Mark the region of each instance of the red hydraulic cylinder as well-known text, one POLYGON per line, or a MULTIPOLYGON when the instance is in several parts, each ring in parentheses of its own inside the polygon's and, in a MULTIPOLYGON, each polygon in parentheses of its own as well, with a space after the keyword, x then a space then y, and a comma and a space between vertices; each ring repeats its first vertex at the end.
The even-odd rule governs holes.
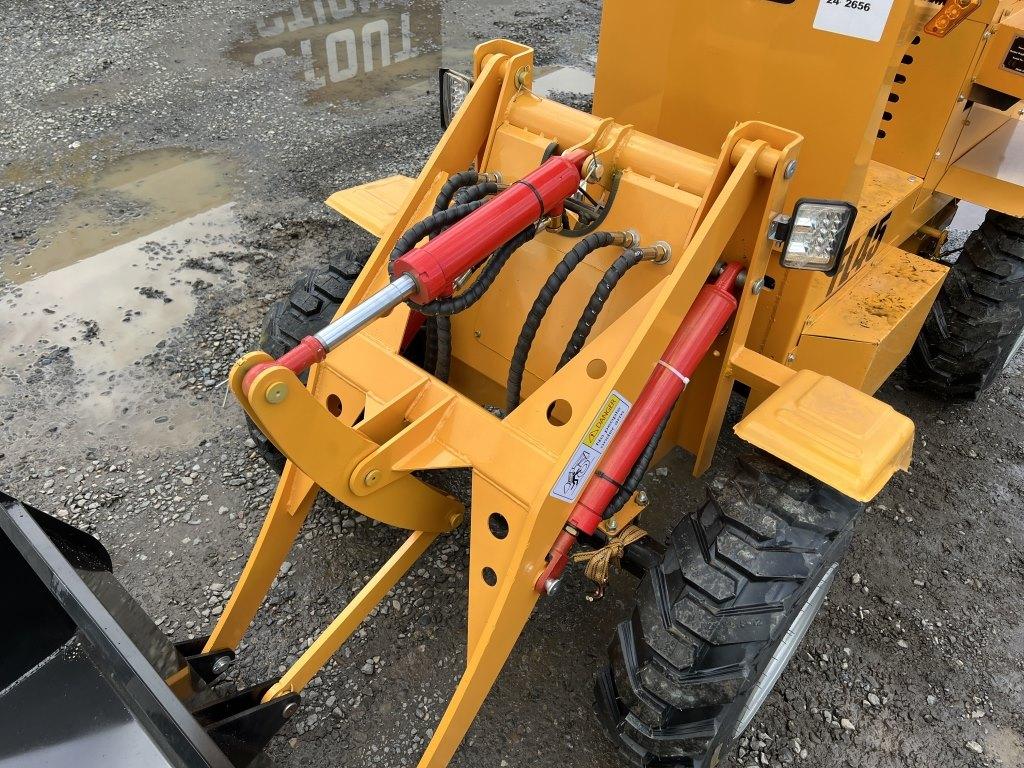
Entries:
POLYGON ((688 384, 690 378, 738 307, 735 289, 744 265, 732 261, 715 281, 703 286, 624 421, 618 434, 576 504, 566 526, 551 551, 547 565, 537 584, 537 590, 544 594, 552 580, 557 581, 568 562, 569 552, 581 532, 592 536, 603 519, 604 512, 633 468, 663 419, 688 384))
POLYGON ((580 185, 583 163, 591 154, 584 150, 577 150, 565 155, 552 157, 537 169, 510 186, 485 205, 428 242, 397 259, 392 266, 392 276, 396 278, 407 273, 415 277, 419 291, 411 296, 413 301, 424 304, 450 292, 454 281, 531 224, 547 214, 559 212, 565 199, 572 195, 580 185))
MULTIPOLYGON (((578 189, 582 176, 582 165, 591 154, 584 150, 574 150, 563 155, 551 157, 535 170, 422 246, 398 258, 391 266, 392 283, 369 299, 379 298, 391 290, 391 304, 384 303, 381 308, 390 310, 396 302, 409 298, 422 305, 450 293, 455 280, 543 216, 560 213, 565 200, 578 189), (414 285, 415 291, 394 293, 396 286, 406 274, 404 281, 414 285)), ((333 322, 314 337, 304 338, 299 345, 273 363, 261 363, 248 371, 243 381, 246 392, 258 375, 272 365, 284 366, 298 375, 312 365, 323 360, 328 352, 360 327, 358 321, 348 322, 358 308, 333 322)), ((408 329, 402 348, 409 342, 424 318, 417 315, 408 329)), ((364 323, 374 318, 369 316, 360 318, 364 323)))

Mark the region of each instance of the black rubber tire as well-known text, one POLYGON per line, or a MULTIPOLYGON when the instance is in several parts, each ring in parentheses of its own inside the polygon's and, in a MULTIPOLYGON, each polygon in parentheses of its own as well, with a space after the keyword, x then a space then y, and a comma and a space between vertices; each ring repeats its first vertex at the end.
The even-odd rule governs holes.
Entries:
MULTIPOLYGON (((265 318, 260 344, 262 350, 276 359, 299 343, 301 339, 318 332, 331 321, 364 266, 368 256, 347 251, 335 257, 326 265, 310 270, 294 284, 289 294, 271 306, 265 318)), ((285 458, 247 416, 247 424, 250 436, 256 444, 256 451, 278 475, 284 470, 285 458)), ((299 378, 305 381, 305 373, 299 378)))
POLYGON ((990 210, 981 227, 968 237, 958 261, 952 267, 907 361, 908 376, 915 387, 942 397, 974 398, 992 384, 1019 348, 1024 331, 1024 220, 990 210))
POLYGON ((597 712, 605 731, 631 766, 709 768, 723 758, 739 735, 734 732, 748 697, 780 642, 815 588, 827 577, 833 577, 851 539, 854 523, 863 505, 767 456, 755 455, 741 458, 735 471, 711 483, 705 504, 673 529, 660 566, 649 569, 641 580, 632 617, 619 625, 609 649, 610 663, 598 673, 595 687, 597 712))

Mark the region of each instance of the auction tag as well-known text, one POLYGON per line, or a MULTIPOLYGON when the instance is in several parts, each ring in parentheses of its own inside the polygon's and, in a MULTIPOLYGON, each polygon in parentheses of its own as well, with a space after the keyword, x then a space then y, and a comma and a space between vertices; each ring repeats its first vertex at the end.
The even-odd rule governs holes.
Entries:
POLYGON ((574 502, 596 469, 598 461, 607 449, 631 408, 631 403, 619 393, 613 390, 592 423, 585 436, 556 482, 550 494, 554 498, 568 502, 574 502))
POLYGON ((819 0, 819 6, 813 26, 815 29, 876 42, 882 37, 895 0, 819 0))

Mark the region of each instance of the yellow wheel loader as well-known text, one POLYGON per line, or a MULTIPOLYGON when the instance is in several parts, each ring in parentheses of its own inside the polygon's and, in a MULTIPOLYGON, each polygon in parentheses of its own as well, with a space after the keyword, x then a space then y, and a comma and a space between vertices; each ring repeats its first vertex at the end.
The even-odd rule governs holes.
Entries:
MULTIPOLYGON (((608 639, 609 661, 595 672, 596 712, 625 765, 706 767, 721 763, 762 706, 826 598, 863 505, 911 462, 914 424, 872 395, 909 354, 911 378, 943 396, 973 396, 1000 375, 1024 337, 1024 0, 719 0, 710 3, 605 0, 592 115, 534 95, 532 49, 503 39, 478 46, 471 75, 441 72, 443 138, 417 178, 393 177, 339 192, 326 202, 380 239, 372 254, 343 254, 301 280, 267 317, 262 349, 238 360, 229 382, 280 482, 256 544, 214 631, 197 646, 169 648, 172 664, 156 668, 133 656, 126 664, 164 708, 144 723, 158 750, 173 757, 195 743, 225 751, 233 765, 245 765, 300 703, 303 688, 436 539, 469 524, 468 631, 464 675, 418 766, 448 766, 537 603, 560 587, 567 568, 580 568, 595 584, 594 600, 620 570, 639 577, 635 607, 608 639), (406 541, 286 672, 241 693, 217 694, 216 681, 245 634, 321 490, 369 518, 409 531, 406 541), (746 398, 735 432, 752 447, 736 467, 719 467, 698 510, 658 510, 676 520, 667 542, 654 541, 641 527, 643 474, 675 446, 692 454, 697 476, 709 470, 733 394, 746 398), (990 210, 951 267, 945 231, 962 199, 990 210), (448 469, 471 470, 470 509, 434 483, 448 469), (195 716, 185 716, 153 680, 163 677, 195 716)), ((1 523, 10 540, 70 617, 64 633, 117 634, 117 627, 89 616, 52 578, 78 550, 40 514, 6 499, 1 523)), ((38 678, 41 648, 16 656, 26 680, 38 678)))

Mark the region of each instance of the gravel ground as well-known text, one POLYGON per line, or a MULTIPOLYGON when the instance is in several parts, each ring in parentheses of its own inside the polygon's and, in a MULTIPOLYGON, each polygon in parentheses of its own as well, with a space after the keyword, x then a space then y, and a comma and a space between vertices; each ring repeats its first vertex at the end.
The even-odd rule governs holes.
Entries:
MULTIPOLYGON (((0 482, 15 494, 96 534, 109 548, 125 584, 170 635, 180 639, 209 631, 244 562, 277 479, 256 458, 235 404, 224 405, 222 381, 236 357, 256 346, 263 313, 300 271, 342 247, 371 248, 368 237, 325 210, 320 201, 338 188, 394 173, 415 173, 438 138, 435 81, 415 70, 376 86, 367 78, 327 98, 305 75, 298 39, 283 57, 255 68, 244 63, 276 18, 294 19, 290 7, 254 0, 165 3, 148 0, 46 4, 15 0, 0 20, 0 100, 0 265, 10 277, 75 216, 104 216, 110 231, 132 231, 171 205, 175 184, 161 183, 156 196, 139 197, 122 183, 132 171, 108 172, 126 157, 160 164, 212 153, 222 179, 205 193, 231 205, 153 237, 121 263, 89 258, 57 281, 16 282, 0 276, 0 329, 10 341, 0 352, 0 482)), ((1020 617, 1022 520, 1024 387, 1020 359, 985 398, 969 405, 938 402, 907 392, 898 373, 879 395, 919 424, 913 471, 897 478, 868 509, 826 608, 730 764, 734 766, 1024 766, 1024 630, 1020 617)), ((468 533, 464 529, 438 543, 305 692, 303 710, 269 747, 280 766, 413 766, 446 704, 463 666, 465 619, 449 606, 465 604, 468 533)), ((582 601, 586 585, 575 575, 565 590, 541 604, 453 766, 616 766, 590 710, 592 673, 604 656, 604 641, 631 607, 633 583, 623 576, 597 605, 582 601)), ((283 671, 394 548, 399 535, 321 497, 231 676, 248 682, 283 671)), ((600 3, 560 1, 534 6, 449 0, 424 4, 423 23, 437 32, 420 46, 425 60, 465 66, 474 41, 505 35, 537 46, 539 63, 592 68, 600 3)), ((689 459, 675 454, 646 481, 654 503, 646 524, 658 534, 700 501, 704 486, 688 476, 689 459)), ((717 461, 723 467, 743 446, 726 436, 717 461)))

